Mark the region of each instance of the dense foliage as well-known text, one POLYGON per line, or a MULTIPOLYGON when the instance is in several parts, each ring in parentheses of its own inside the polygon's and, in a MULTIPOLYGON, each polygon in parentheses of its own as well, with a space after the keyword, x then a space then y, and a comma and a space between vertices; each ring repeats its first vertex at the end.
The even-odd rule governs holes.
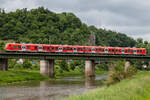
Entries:
POLYGON ((83 45, 88 45, 90 33, 94 33, 96 37, 96 45, 115 46, 121 46, 123 47, 128 46, 132 46, 131 47, 135 45, 136 41, 130 37, 129 37, 124 34, 119 33, 108 30, 100 29, 98 29, 93 26, 88 27, 87 25, 81 22, 79 18, 78 18, 72 13, 61 13, 57 14, 46 9, 42 7, 40 7, 36 9, 27 10, 26 8, 22 9, 19 9, 14 12, 5 13, 5 11, 1 9, 0 10, 0 40, 13 40, 16 42, 37 43, 42 43, 49 44, 47 43, 58 44, 62 44, 83 45))

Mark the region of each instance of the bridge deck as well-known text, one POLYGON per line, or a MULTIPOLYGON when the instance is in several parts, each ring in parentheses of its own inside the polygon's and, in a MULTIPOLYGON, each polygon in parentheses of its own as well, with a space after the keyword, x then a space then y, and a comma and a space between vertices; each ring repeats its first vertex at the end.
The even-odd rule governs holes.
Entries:
POLYGON ((140 55, 142 56, 136 55, 118 55, 120 54, 116 55, 100 54, 73 54, 67 53, 69 54, 59 53, 16 53, 12 52, 14 53, 10 52, 8 53, 4 52, 6 53, 0 53, 0 58, 16 59, 20 58, 27 59, 76 59, 91 60, 101 60, 99 59, 108 60, 106 59, 115 60, 127 59, 131 60, 129 59, 136 60, 150 60, 150 55, 140 55))

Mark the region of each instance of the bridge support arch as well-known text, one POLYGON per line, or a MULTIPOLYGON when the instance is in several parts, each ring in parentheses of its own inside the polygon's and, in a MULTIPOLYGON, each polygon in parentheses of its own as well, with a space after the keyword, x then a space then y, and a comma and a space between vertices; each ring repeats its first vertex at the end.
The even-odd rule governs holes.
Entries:
POLYGON ((86 60, 85 63, 85 78, 87 79, 91 79, 95 78, 95 65, 93 60, 86 60))
POLYGON ((40 60, 40 74, 51 78, 54 78, 54 59, 50 59, 46 60, 40 60))
POLYGON ((6 71, 7 69, 8 71, 8 59, 0 59, 0 70, 6 71))

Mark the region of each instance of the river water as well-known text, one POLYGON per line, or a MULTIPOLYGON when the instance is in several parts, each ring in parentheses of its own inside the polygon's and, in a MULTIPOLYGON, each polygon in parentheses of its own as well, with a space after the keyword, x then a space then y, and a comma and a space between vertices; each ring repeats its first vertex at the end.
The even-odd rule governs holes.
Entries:
POLYGON ((95 80, 86 80, 81 76, 75 77, 62 77, 59 79, 55 79, 47 81, 34 81, 22 82, 9 85, 2 87, 0 87, 0 100, 65 100, 68 96, 75 95, 79 95, 87 92, 98 87, 100 87, 104 86, 104 85, 103 81, 108 77, 105 75, 98 75, 100 76, 96 76, 95 80))

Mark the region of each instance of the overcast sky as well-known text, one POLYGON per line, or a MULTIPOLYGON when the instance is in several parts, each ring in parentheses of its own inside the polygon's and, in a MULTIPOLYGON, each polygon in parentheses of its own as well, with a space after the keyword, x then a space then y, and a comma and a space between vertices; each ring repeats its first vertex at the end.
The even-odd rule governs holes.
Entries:
POLYGON ((42 6, 49 9, 50 10, 58 13, 63 12, 72 12, 78 17, 82 20, 81 21, 89 25, 93 25, 99 28, 102 27, 100 28, 110 29, 115 31, 124 33, 135 38, 141 37, 145 40, 150 40, 150 0, 0 0, 0 8, 3 8, 8 11, 14 11, 17 9, 22 8, 26 8, 30 9, 35 8, 42 6))

